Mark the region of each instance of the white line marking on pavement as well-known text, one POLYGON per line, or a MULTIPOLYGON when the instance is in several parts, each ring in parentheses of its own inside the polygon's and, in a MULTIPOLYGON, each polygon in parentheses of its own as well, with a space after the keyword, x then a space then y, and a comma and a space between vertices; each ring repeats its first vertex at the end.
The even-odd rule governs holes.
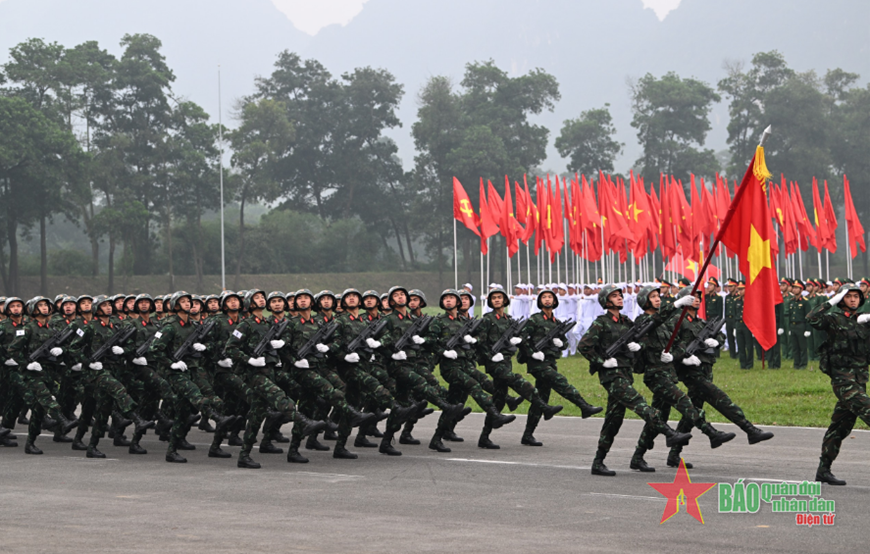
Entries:
POLYGON ((588 493, 581 493, 587 495, 600 496, 622 498, 633 499, 637 499, 659 501, 663 501, 667 500, 663 497, 642 496, 632 495, 627 495, 607 493, 599 493, 592 492, 588 493))

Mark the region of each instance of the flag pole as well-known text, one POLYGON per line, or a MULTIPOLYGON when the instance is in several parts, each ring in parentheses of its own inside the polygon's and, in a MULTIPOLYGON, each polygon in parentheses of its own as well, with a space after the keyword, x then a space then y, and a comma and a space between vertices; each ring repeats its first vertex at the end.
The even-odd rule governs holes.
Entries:
MULTIPOLYGON (((730 224, 740 200, 745 192, 750 187, 746 186, 741 186, 736 193, 727 212, 713 243, 712 244, 700 270, 696 275, 696 279, 691 292, 689 296, 694 296, 700 284, 701 276, 705 273, 712 258, 711 254, 719 243, 724 232, 730 224)), ((676 324, 664 352, 670 352, 680 327, 688 311, 688 307, 684 307, 676 324)), ((772 126, 769 125, 763 132, 759 145, 763 147, 764 144, 772 132, 772 126)))
POLYGON ((458 289, 458 261, 457 254, 458 250, 457 245, 457 223, 455 217, 453 220, 453 229, 454 261, 454 276, 455 286, 454 288, 458 289))
POLYGON ((221 284, 222 290, 226 290, 225 252, 225 244, 224 207, 225 209, 224 200, 223 169, 222 162, 223 156, 222 121, 221 94, 221 73, 219 64, 218 69, 218 90, 219 112, 219 134, 220 156, 219 160, 220 206, 221 206, 220 219, 221 251, 221 284))

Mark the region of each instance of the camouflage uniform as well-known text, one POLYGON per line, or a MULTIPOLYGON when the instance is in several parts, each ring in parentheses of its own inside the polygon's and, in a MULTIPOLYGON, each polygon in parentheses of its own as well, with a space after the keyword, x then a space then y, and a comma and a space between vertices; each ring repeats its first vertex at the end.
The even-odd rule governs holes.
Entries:
POLYGON ((870 399, 866 391, 868 379, 868 345, 870 345, 870 328, 865 324, 857 324, 858 313, 832 308, 827 301, 817 306, 806 318, 813 327, 826 332, 828 338, 820 349, 820 369, 830 377, 832 388, 837 400, 831 419, 831 423, 824 435, 818 473, 830 472, 831 466, 839 452, 842 441, 849 436, 857 419, 861 418, 866 424, 870 425, 870 399))
MULTIPOLYGON (((214 346, 210 363, 214 384, 217 392, 224 401, 225 413, 237 416, 237 422, 233 424, 233 433, 245 428, 245 417, 250 409, 250 401, 252 393, 242 377, 237 374, 232 367, 226 368, 221 366, 217 363, 227 358, 225 347, 233 332, 239 326, 240 322, 238 318, 232 319, 226 312, 212 316, 217 322, 206 340, 214 346)), ((221 429, 215 431, 211 448, 218 449, 226 437, 228 430, 221 429)))

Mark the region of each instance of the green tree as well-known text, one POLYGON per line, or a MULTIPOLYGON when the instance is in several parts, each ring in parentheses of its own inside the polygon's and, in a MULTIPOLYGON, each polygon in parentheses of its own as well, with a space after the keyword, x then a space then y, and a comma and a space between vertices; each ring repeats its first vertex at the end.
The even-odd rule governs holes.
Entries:
POLYGON ((649 181, 657 181, 660 174, 671 175, 688 183, 690 173, 711 175, 720 169, 713 150, 708 149, 700 150, 711 127, 708 116, 713 103, 720 101, 720 96, 705 83, 691 78, 683 79, 672 71, 658 79, 649 73, 631 86, 633 118, 631 124, 637 131, 637 137, 643 149, 643 155, 635 162, 644 178, 649 181))
POLYGON ((616 133, 609 110, 609 103, 602 108, 589 110, 582 112, 579 118, 566 120, 563 125, 560 135, 556 138, 555 145, 560 154, 564 158, 570 158, 569 171, 592 175, 597 174, 600 170, 611 174, 614 170, 613 164, 617 155, 621 153, 624 145, 613 138, 616 133))

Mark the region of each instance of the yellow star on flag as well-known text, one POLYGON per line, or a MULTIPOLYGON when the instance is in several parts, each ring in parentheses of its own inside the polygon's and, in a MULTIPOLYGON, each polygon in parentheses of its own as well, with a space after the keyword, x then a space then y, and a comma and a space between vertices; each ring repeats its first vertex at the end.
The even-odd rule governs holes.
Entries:
POLYGON ((747 252, 747 260, 749 264, 749 270, 750 286, 763 268, 772 268, 771 261, 770 240, 763 240, 753 224, 750 227, 750 243, 747 252))

